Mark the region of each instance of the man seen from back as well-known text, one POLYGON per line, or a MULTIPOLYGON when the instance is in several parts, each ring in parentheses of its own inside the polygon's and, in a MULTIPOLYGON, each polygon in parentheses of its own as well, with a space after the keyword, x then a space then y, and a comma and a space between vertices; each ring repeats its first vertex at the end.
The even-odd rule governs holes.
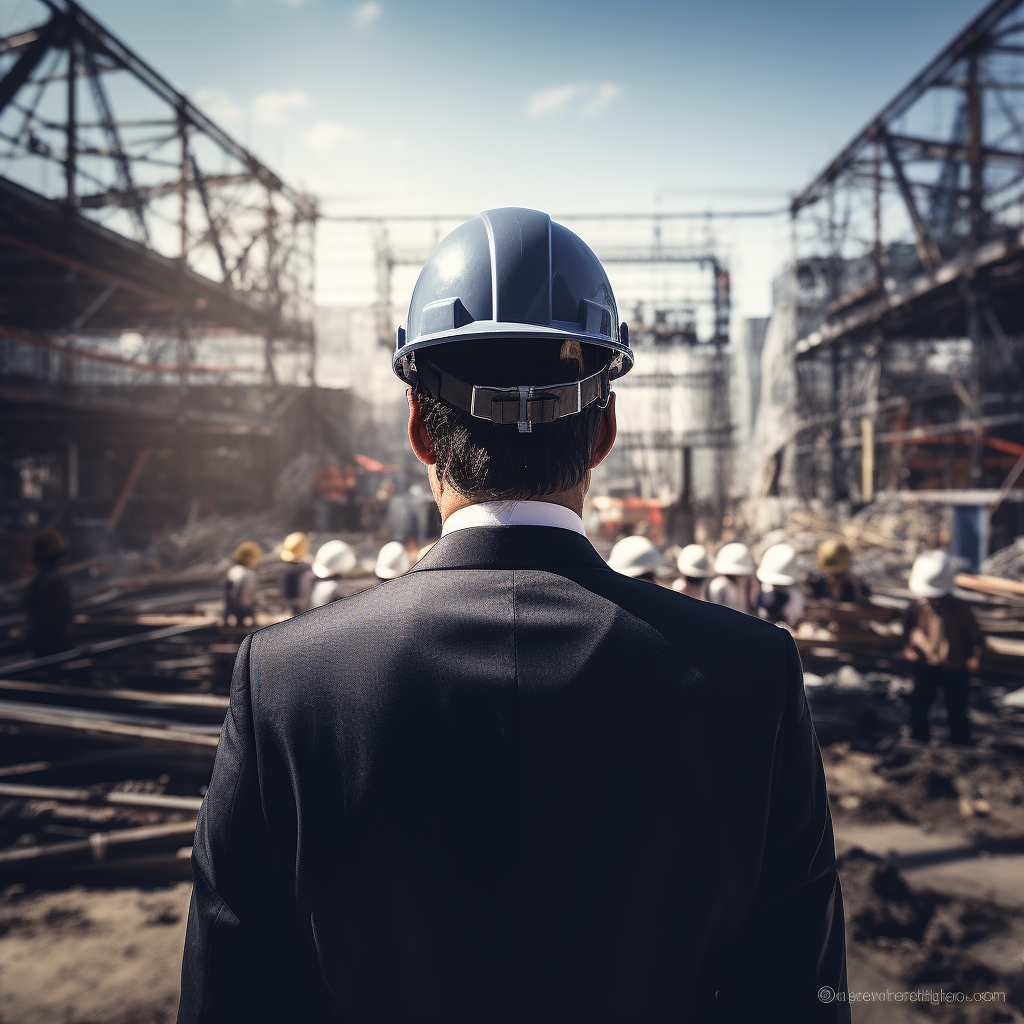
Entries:
POLYGON ((442 537, 409 572, 369 590, 259 631, 241 645, 213 778, 198 823, 179 1022, 474 1022, 848 1022, 843 914, 824 779, 792 637, 772 624, 612 571, 585 538, 581 516, 591 472, 611 451, 617 429, 611 381, 628 371, 634 358, 604 268, 581 238, 535 211, 500 208, 464 224, 439 244, 420 274, 392 365, 409 386, 409 437, 442 515, 442 537))

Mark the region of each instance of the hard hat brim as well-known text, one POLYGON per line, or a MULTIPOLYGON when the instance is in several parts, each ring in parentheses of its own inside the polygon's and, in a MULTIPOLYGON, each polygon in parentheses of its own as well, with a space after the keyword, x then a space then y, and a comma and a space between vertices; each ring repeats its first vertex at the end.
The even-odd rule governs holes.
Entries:
POLYGON ((939 587, 921 582, 916 580, 911 580, 907 587, 914 596, 924 598, 937 598, 949 595, 952 591, 952 587, 939 587))
POLYGON ((491 340, 498 336, 504 340, 548 340, 554 342, 573 340, 605 349, 622 356, 621 364, 608 374, 612 381, 628 372, 633 366, 633 354, 629 347, 604 335, 585 331, 576 324, 566 321, 564 327, 539 325, 526 325, 514 322, 486 321, 475 321, 461 327, 422 336, 397 348, 392 361, 393 372, 409 385, 415 383, 403 366, 403 358, 416 352, 450 343, 477 340, 491 340))
POLYGON ((849 560, 842 560, 833 562, 826 560, 818 560, 817 565, 822 571, 828 574, 838 574, 847 571, 849 567, 849 560))
POLYGON ((756 575, 759 581, 765 584, 773 586, 790 586, 794 585, 798 582, 796 577, 783 574, 767 572, 762 574, 759 570, 756 575))

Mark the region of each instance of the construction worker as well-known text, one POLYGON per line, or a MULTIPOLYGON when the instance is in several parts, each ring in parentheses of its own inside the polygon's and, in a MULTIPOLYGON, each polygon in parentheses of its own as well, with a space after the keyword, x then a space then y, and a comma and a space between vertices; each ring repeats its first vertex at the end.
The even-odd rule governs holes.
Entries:
POLYGON ((304 532, 293 532, 287 536, 282 544, 280 557, 289 567, 284 574, 282 582, 282 594, 294 616, 312 607, 312 591, 316 578, 312 571, 312 560, 309 555, 310 545, 308 538, 304 532))
POLYGON ((232 558, 235 563, 228 571, 225 586, 225 621, 231 625, 248 625, 255 623, 256 607, 256 578, 255 567, 259 564, 263 553, 261 547, 255 542, 247 541, 240 544, 233 553, 232 558))
POLYGON ((400 541, 391 541, 383 546, 378 555, 375 566, 375 574, 380 580, 385 581, 397 578, 407 572, 411 566, 411 559, 409 553, 400 541))
POLYGON ((869 596, 869 589, 858 576, 850 571, 851 553, 849 547, 843 542, 830 538, 819 545, 816 556, 816 563, 821 572, 810 579, 811 596, 817 599, 829 600, 840 603, 866 604, 869 596))
POLYGON ((924 742, 930 739, 929 712, 941 688, 946 709, 950 742, 969 745, 972 741, 967 713, 970 675, 979 672, 984 644, 983 635, 968 604, 952 594, 957 562, 945 551, 929 551, 916 557, 909 579, 909 589, 915 598, 904 618, 905 658, 913 664, 914 687, 910 700, 912 738, 924 742))
POLYGON ((66 581, 59 573, 58 566, 67 553, 67 541, 57 529, 44 529, 33 538, 32 559, 38 570, 23 599, 25 618, 25 641, 35 657, 43 657, 69 649, 74 646, 70 636, 70 628, 74 617, 70 589, 66 581))
POLYGON ((760 584, 757 610, 760 616, 776 623, 784 622, 793 627, 801 620, 805 606, 805 596, 800 586, 796 552, 789 544, 781 543, 769 547, 762 556, 756 575, 760 584))
POLYGON ((693 598, 704 600, 707 582, 713 571, 707 553, 701 544, 689 544, 682 549, 677 560, 677 567, 681 577, 673 582, 672 589, 693 598))
POLYGON ((613 381, 631 368, 633 357, 605 270, 581 238, 533 210, 507 209, 484 212, 438 243, 419 276, 392 366, 409 387, 408 441, 426 470, 442 521, 440 541, 403 577, 255 633, 240 647, 230 703, 191 855, 195 880, 183 961, 179 1024, 290 1021, 499 1022, 718 1021, 848 1023, 847 999, 824 1000, 821 991, 845 993, 844 921, 825 784, 793 638, 770 624, 616 573, 585 536, 581 513, 591 474, 616 440, 613 381))
POLYGON ((608 561, 609 566, 617 572, 630 577, 651 582, 655 581, 655 571, 662 562, 662 554, 647 537, 633 535, 622 538, 613 545, 608 561))
POLYGON ((343 595, 339 587, 339 583, 343 576, 354 568, 357 561, 354 551, 345 541, 333 540, 324 544, 318 551, 311 570, 317 579, 312 590, 311 607, 316 608, 340 599, 343 595))
POLYGON ((749 548, 741 542, 732 542, 724 545, 717 554, 713 568, 715 575, 707 589, 707 600, 712 603, 726 606, 750 615, 756 615, 759 589, 755 575, 756 567, 749 548))

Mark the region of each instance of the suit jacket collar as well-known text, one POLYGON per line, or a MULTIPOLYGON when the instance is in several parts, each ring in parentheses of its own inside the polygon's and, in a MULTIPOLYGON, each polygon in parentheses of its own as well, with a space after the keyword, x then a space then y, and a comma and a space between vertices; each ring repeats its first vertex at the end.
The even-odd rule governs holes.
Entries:
POLYGON ((556 569, 589 567, 608 568, 605 562, 586 538, 570 530, 540 526, 499 526, 461 529, 442 537, 411 572, 442 569, 497 568, 527 568, 556 569))

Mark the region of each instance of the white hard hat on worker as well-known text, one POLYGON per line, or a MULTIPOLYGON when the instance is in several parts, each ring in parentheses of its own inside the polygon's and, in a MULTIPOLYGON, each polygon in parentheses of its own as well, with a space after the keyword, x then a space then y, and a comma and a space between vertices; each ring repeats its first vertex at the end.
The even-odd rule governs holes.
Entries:
POLYGON ((914 561, 911 572, 908 587, 914 596, 923 598, 936 599, 952 593, 957 567, 957 560, 944 551, 935 550, 922 553, 914 561))
POLYGON ((747 545, 739 542, 732 542, 724 545, 717 554, 714 565, 714 572, 720 575, 731 576, 747 576, 754 575, 756 568, 752 555, 747 545))
POLYGON ((409 554, 405 547, 398 541, 391 541, 383 546, 380 551, 375 566, 375 575, 382 580, 389 580, 397 578, 409 570, 411 563, 409 554))
POLYGON ((799 574, 796 552, 790 544, 781 543, 769 547, 762 556, 761 561, 756 573, 758 579, 761 583, 779 587, 788 587, 797 583, 799 574))
POLYGON ((711 576, 713 572, 711 564, 706 551, 702 545, 696 544, 689 544, 682 549, 677 560, 677 567, 680 574, 686 577, 697 579, 703 579, 711 576))
POLYGON ((653 574, 662 561, 661 553, 650 540, 642 536, 629 536, 621 539, 613 546, 608 563, 615 571, 634 578, 653 574))
POLYGON ((350 571, 355 567, 357 559, 352 549, 346 542, 339 540, 332 540, 323 545, 318 551, 312 569, 313 573, 319 578, 324 579, 341 575, 350 571))

